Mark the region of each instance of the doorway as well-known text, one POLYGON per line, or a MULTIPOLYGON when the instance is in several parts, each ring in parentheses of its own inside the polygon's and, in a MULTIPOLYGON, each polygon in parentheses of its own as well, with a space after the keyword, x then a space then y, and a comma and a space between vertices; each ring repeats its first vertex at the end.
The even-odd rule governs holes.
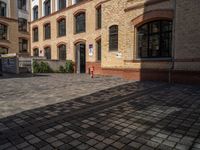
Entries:
POLYGON ((81 43, 83 42, 79 43, 75 45, 76 49, 76 66, 77 68, 76 67, 77 73, 85 73, 86 71, 86 54, 85 43, 81 43))

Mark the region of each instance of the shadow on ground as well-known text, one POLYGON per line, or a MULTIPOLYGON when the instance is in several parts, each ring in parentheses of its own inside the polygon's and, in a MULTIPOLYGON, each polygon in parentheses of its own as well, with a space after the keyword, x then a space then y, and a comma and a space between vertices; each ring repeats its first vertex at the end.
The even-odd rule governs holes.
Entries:
POLYGON ((72 100, 27 111, 5 118, 0 119, 0 149, 86 149, 126 149, 130 150, 139 149, 182 149, 196 149, 200 148, 200 87, 177 85, 172 86, 163 83, 143 82, 136 82, 101 91, 82 97, 77 98, 72 100), (117 90, 118 95, 115 94, 117 90))

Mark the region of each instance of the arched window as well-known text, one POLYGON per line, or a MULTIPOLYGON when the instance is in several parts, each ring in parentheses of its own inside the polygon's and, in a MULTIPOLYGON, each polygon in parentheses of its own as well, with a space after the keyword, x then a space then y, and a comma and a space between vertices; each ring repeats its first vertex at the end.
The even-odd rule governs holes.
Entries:
POLYGON ((34 6, 33 11, 33 20, 37 20, 38 18, 38 6, 34 6))
POLYGON ((164 20, 157 20, 159 21, 155 21, 147 23, 143 25, 138 28, 137 36, 138 46, 138 53, 139 57, 144 58, 166 57, 171 57, 172 41, 172 21, 164 20))
POLYGON ((0 55, 3 54, 8 54, 8 48, 1 46, 0 47, 0 55))
POLYGON ((0 40, 7 40, 7 26, 5 25, 0 23, 0 40))
POLYGON ((58 46, 59 60, 66 60, 66 45, 63 44, 58 46))
POLYGON ((51 11, 51 0, 45 0, 44 3, 44 16, 46 16, 50 15, 51 11))
POLYGON ((7 6, 5 2, 0 1, 0 16, 4 16, 5 18, 6 14, 7 8, 6 9, 7 6))
POLYGON ((46 58, 46 59, 50 60, 51 58, 51 48, 50 47, 46 47, 45 49, 44 47, 44 55, 46 58))
POLYGON ((50 23, 46 23, 44 26, 44 37, 45 41, 46 39, 50 39, 51 37, 51 27, 50 23))
POLYGON ((117 51, 118 49, 118 26, 116 25, 114 25, 110 27, 109 30, 109 50, 112 51, 117 51))
POLYGON ((60 37, 61 36, 65 36, 66 34, 66 19, 62 18, 63 19, 58 20, 58 36, 60 37))
POLYGON ((85 25, 86 27, 85 23, 86 25, 85 16, 85 12, 81 12, 75 15, 75 32, 78 33, 85 32, 85 25))
POLYGON ((39 35, 38 28, 38 27, 34 27, 36 28, 33 28, 33 42, 37 42, 39 40, 39 36, 38 33, 39 35))
POLYGON ((66 0, 58 0, 58 10, 60 10, 64 8, 66 8, 66 0))
POLYGON ((39 50, 40 49, 36 48, 34 49, 33 50, 33 56, 35 57, 39 57, 39 50))
POLYGON ((102 18, 102 11, 101 6, 100 6, 96 8, 96 28, 99 29, 101 28, 102 18))
POLYGON ((97 55, 97 61, 101 61, 101 39, 100 39, 96 41, 97 55))

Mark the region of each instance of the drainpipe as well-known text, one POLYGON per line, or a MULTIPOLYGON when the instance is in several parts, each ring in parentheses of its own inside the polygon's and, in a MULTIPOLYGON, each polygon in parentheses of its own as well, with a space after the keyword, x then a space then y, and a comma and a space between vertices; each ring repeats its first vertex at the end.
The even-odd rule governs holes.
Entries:
POLYGON ((173 27, 173 40, 172 44, 173 42, 172 47, 172 62, 171 66, 169 70, 168 82, 171 84, 172 82, 172 74, 174 69, 175 61, 175 40, 176 42, 175 37, 176 39, 175 34, 176 20, 176 0, 173 0, 173 8, 174 12, 173 27))

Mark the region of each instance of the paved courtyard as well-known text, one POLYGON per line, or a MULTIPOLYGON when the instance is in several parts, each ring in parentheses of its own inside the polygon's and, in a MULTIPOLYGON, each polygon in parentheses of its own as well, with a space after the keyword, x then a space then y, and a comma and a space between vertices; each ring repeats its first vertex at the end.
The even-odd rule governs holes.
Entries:
POLYGON ((1 81, 1 100, 5 106, 0 105, 0 111, 5 114, 1 116, 0 123, 0 150, 9 149, 9 150, 24 149, 30 150, 34 149, 53 150, 66 150, 70 149, 75 150, 131 150, 137 149, 146 150, 156 149, 165 150, 175 149, 180 150, 196 150, 200 149, 200 86, 178 85, 169 85, 165 83, 147 82, 139 82, 127 81, 122 79, 109 77, 101 77, 90 80, 88 76, 84 75, 76 76, 71 75, 67 76, 59 75, 51 75, 38 77, 3 79, 1 81), (19 111, 14 111, 14 107, 18 108, 20 103, 24 105, 19 111), (6 106, 6 100, 9 105, 7 106, 9 113, 1 111, 6 109, 2 107, 6 106), (69 89, 74 94, 70 95, 69 89), (25 108, 26 104, 28 108, 25 108))

